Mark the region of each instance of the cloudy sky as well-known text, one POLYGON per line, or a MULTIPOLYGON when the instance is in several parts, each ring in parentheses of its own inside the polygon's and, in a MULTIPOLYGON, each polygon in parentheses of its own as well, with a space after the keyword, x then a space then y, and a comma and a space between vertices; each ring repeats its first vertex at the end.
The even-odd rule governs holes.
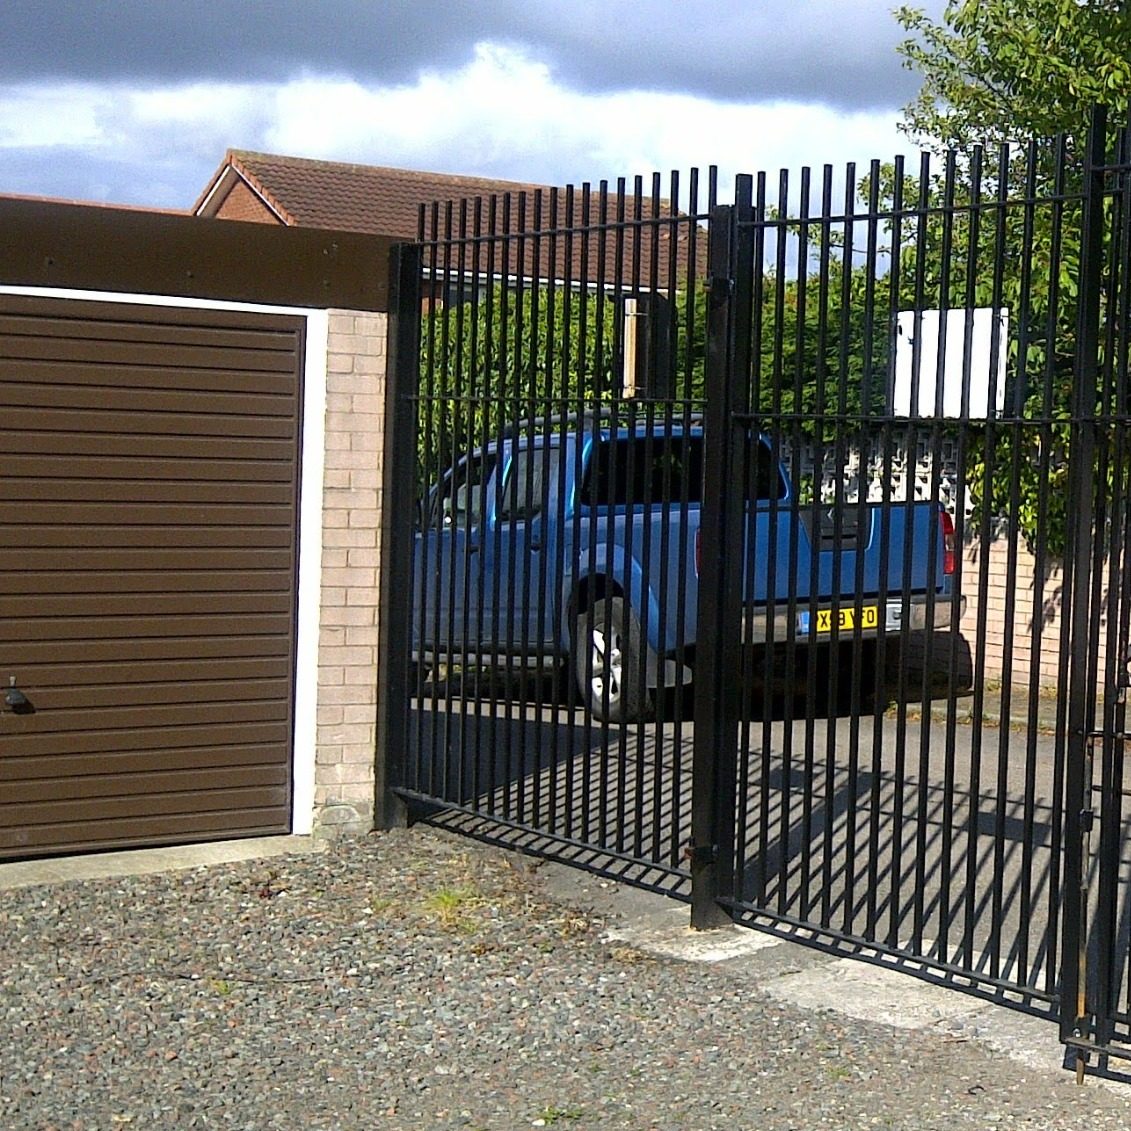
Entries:
MULTIPOLYGON (((896 0, 207 0, 0 0, 0 191, 175 208, 190 207, 229 147, 556 184, 718 164, 725 183, 736 172, 889 158, 914 147, 896 130, 900 108, 919 86, 895 52, 903 33, 891 13, 896 0)), ((936 16, 944 0, 920 0, 936 16)))

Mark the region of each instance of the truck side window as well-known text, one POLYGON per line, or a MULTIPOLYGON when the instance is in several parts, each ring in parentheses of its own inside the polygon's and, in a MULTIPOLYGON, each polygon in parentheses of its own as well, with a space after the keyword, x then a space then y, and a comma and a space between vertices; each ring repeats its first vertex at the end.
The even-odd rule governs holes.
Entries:
POLYGON ((560 450, 555 446, 536 446, 516 449, 512 455, 498 515, 499 521, 519 521, 533 519, 545 509, 551 485, 555 482, 560 450))
POLYGON ((701 437, 651 435, 597 441, 586 472, 581 495, 581 502, 586 506, 657 505, 687 501, 695 504, 702 500, 703 441, 701 437))
POLYGON ((780 499, 786 496, 786 489, 779 465, 774 458, 772 450, 767 443, 759 439, 755 441, 751 455, 750 479, 748 498, 757 501, 780 499))
POLYGON ((460 463, 443 481, 437 494, 432 517, 432 527, 470 529, 482 524, 485 486, 494 469, 495 459, 493 455, 473 455, 460 463))
MULTIPOLYGON (((702 502, 704 438, 700 435, 651 435, 597 441, 587 469, 580 498, 586 506, 655 505, 702 502)), ((785 497, 787 487, 769 445, 757 439, 749 454, 748 499, 765 500, 785 497)))

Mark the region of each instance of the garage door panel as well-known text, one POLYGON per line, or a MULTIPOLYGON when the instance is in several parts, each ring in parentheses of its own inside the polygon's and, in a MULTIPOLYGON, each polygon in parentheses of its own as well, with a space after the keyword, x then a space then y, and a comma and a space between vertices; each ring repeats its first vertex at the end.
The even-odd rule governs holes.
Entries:
POLYGON ((79 343, 54 336, 37 337, 5 337, 3 356, 17 361, 23 359, 57 362, 64 365, 87 361, 137 366, 154 365, 215 370, 231 373, 286 372, 286 361, 293 359, 293 355, 285 351, 177 341, 136 341, 124 336, 116 340, 90 340, 79 343))
MULTIPOLYGON (((149 661, 177 660, 208 661, 208 671, 216 659, 236 657, 267 658, 285 658, 291 655, 289 639, 279 634, 273 636, 251 635, 235 635, 213 638, 163 636, 155 639, 135 639, 60 641, 20 643, 19 658, 29 664, 54 663, 76 667, 88 663, 120 662, 141 665, 138 678, 145 679, 149 661)), ((17 657, 14 649, 0 650, 0 668, 11 671, 17 657)))
MULTIPOLYGON (((160 702, 138 705, 110 705, 72 710, 57 702, 52 689, 45 689, 34 698, 37 714, 22 717, 21 722, 34 719, 34 728, 28 722, 25 732, 46 735, 62 733, 88 736, 96 732, 120 732, 146 729, 180 729, 186 727, 225 729, 247 724, 286 722, 289 718, 289 704, 275 700, 250 700, 207 702, 160 702)), ((17 728, 12 728, 11 740, 17 755, 22 736, 17 728)), ((103 749, 114 749, 111 741, 103 743, 103 749)))
MULTIPOLYGON (((55 825, 68 818, 76 822, 120 821, 163 816, 176 816, 184 812, 187 791, 169 793, 151 792, 145 796, 129 796, 86 799, 66 798, 57 802, 23 805, 22 825, 29 828, 55 825)), ((208 791, 209 809, 214 813, 225 811, 246 811, 252 804, 283 808, 288 802, 286 786, 270 786, 265 788, 240 788, 208 791)))
POLYGON ((281 805, 212 811, 201 810, 188 814, 164 814, 157 816, 142 813, 118 820, 63 822, 53 825, 0 828, 0 855, 11 857, 53 855, 62 843, 71 851, 87 851, 131 848, 141 845, 166 845, 199 842, 219 838, 254 836, 286 833, 289 829, 289 806, 281 805))
MULTIPOLYGON (((158 794, 183 794, 206 789, 221 797, 229 796, 236 790, 258 789, 280 791, 287 789, 287 775, 284 768, 274 765, 215 767, 129 774, 72 776, 68 778, 5 783, 5 804, 24 806, 21 818, 28 825, 57 820, 64 809, 69 817, 79 816, 81 802, 119 802, 137 809, 136 798, 158 794)), ((285 794, 275 793, 275 804, 285 804, 285 794)), ((87 816, 96 818, 98 809, 92 805, 87 816)))
POLYGON ((248 835, 255 828, 247 829, 251 821, 269 821, 266 831, 285 832, 286 789, 236 789, 206 796, 209 808, 196 813, 190 822, 184 819, 185 794, 158 795, 145 801, 130 797, 116 804, 108 800, 69 802, 49 810, 36 809, 32 814, 38 820, 30 820, 15 830, 0 829, 0 849, 50 847, 55 836, 90 838, 79 847, 102 846, 109 840, 126 845, 136 844, 139 837, 145 843, 157 843, 157 838, 169 834, 166 844, 186 837, 175 835, 177 829, 224 832, 234 824, 233 835, 248 835), (68 812, 74 819, 60 820, 61 815, 68 812))
POLYGON ((291 347, 280 344, 277 329, 265 323, 261 329, 250 324, 255 316, 244 312, 234 315, 221 312, 202 313, 184 309, 175 312, 177 321, 170 318, 169 308, 133 306, 128 317, 114 320, 86 317, 78 307, 70 306, 71 313, 61 316, 58 306, 44 307, 33 299, 23 298, 24 306, 15 306, 6 313, 5 328, 11 342, 23 338, 69 344, 72 350, 82 350, 86 342, 117 341, 125 343, 176 343, 183 345, 233 346, 285 354, 291 347))
POLYGON ((18 530, 8 527, 0 529, 0 548, 24 546, 32 550, 38 548, 83 549, 94 544, 108 545, 126 550, 175 548, 196 549, 253 547, 266 549, 289 547, 293 531, 274 527, 252 526, 184 526, 173 524, 162 526, 106 526, 73 524, 62 528, 40 524, 18 530))
POLYGON ((289 419, 270 416, 258 419, 252 424, 246 416, 236 414, 204 413, 192 410, 195 406, 185 405, 186 411, 179 413, 171 409, 160 412, 150 413, 57 408, 45 409, 14 407, 4 407, 5 427, 15 432, 24 431, 39 433, 73 432, 90 437, 103 433, 129 437, 146 436, 262 437, 290 439, 293 422, 289 419))
POLYGON ((153 594, 148 592, 131 594, 111 593, 78 595, 0 596, 0 620, 23 616, 29 618, 51 618, 63 612, 70 616, 126 617, 144 615, 161 617, 209 614, 277 613, 289 617, 294 596, 285 589, 275 592, 259 589, 242 592, 211 593, 187 592, 153 594))
POLYGON ((25 685, 38 706, 41 698, 45 709, 55 711, 90 710, 93 724, 111 702, 117 707, 150 705, 156 707, 207 702, 218 705, 222 703, 247 701, 250 697, 273 700, 285 699, 289 683, 284 679, 200 680, 170 684, 148 684, 133 682, 118 684, 97 684, 72 687, 52 687, 36 696, 36 685, 30 681, 25 685))
MULTIPOLYGON (((174 506, 167 503, 123 499, 116 502, 99 502, 84 500, 54 503, 50 510, 59 522, 108 532, 133 526, 177 527, 181 526, 234 527, 262 526, 269 528, 286 527, 290 507, 285 502, 274 506, 259 504, 234 504, 229 500, 201 500, 174 506)), ((42 500, 8 503, 6 518, 11 525, 44 526, 42 500)))
POLYGON ((6 572, 20 572, 20 561, 30 571, 102 571, 115 569, 123 573, 169 569, 179 566, 190 572, 211 567, 222 570, 260 569, 273 570, 286 570, 294 554, 285 550, 239 548, 203 551, 132 548, 73 548, 65 556, 43 547, 20 551, 18 546, 0 547, 0 585, 6 572))
POLYGON ((7 619, 0 626, 0 641, 20 640, 29 630, 34 631, 37 640, 96 640, 102 638, 161 637, 174 630, 179 637, 235 635, 245 631, 266 635, 276 634, 285 640, 290 630, 290 617, 266 614, 223 614, 190 616, 176 615, 174 626, 168 617, 124 616, 37 618, 33 624, 26 621, 17 626, 7 619))
POLYGON ((180 416, 185 413, 204 416, 212 415, 245 418, 249 415, 275 417, 288 428, 294 424, 294 404, 292 395, 247 394, 233 391, 165 389, 59 383, 48 385, 30 381, 20 366, 8 367, 4 384, 0 389, 0 408, 7 413, 17 409, 41 412, 44 399, 49 396, 55 408, 80 412, 151 413, 180 416))
MULTIPOLYGON (((276 744, 288 742, 290 733, 289 721, 258 721, 228 724, 220 731, 212 719, 207 725, 154 727, 123 730, 46 730, 18 725, 6 728, 4 758, 19 759, 25 757, 45 757, 74 754, 113 754, 121 752, 155 752, 174 747, 197 745, 204 747, 220 745, 276 744)), ((38 719, 38 715, 21 717, 20 725, 30 719, 38 719)), ((78 724, 82 720, 72 713, 72 721, 78 724)))
POLYGON ((0 397, 0 674, 14 674, 36 709, 31 714, 0 713, 0 856, 286 831, 290 821, 297 557, 297 520, 303 319, 284 316, 0 296, 0 397))
POLYGON ((0 759, 0 781, 7 790, 7 784, 95 776, 121 776, 153 774, 175 770, 191 770, 209 772, 214 769, 227 770, 240 767, 268 765, 278 770, 277 750, 274 743, 234 743, 211 747, 189 746, 155 750, 98 752, 97 753, 15 757, 0 759))
MULTIPOLYGON (((59 388, 99 387, 111 390, 153 390, 182 389, 188 392, 202 394, 231 392, 231 375, 223 371, 156 365, 131 366, 124 364, 108 364, 88 359, 62 365, 56 360, 21 358, 9 361, 11 374, 18 384, 49 385, 59 388)), ((240 389, 242 393, 292 396, 294 391, 294 376, 292 371, 241 372, 240 389)))
POLYGON ((235 449, 227 439, 171 435, 147 437, 141 452, 138 436, 121 436, 109 433, 64 435, 39 429, 20 432, 0 428, 0 452, 5 458, 5 475, 33 477, 137 478, 140 459, 145 458, 144 472, 148 480, 216 480, 240 482, 291 482, 288 454, 293 454, 293 443, 287 440, 249 438, 238 446, 239 459, 232 458, 235 449), (68 449, 64 456, 49 450, 49 446, 68 449))
MULTIPOLYGON (((152 791, 144 797, 127 795, 118 797, 80 798, 64 798, 57 801, 22 805, 22 823, 30 827, 55 824, 67 818, 77 821, 119 820, 162 815, 177 815, 184 812, 187 791, 167 793, 152 791)), ((257 789, 241 788, 208 790, 209 808, 214 812, 225 810, 244 810, 254 803, 281 807, 287 803, 286 786, 275 786, 257 789)))
MULTIPOLYGON (((21 678, 27 687, 50 687, 61 691, 68 687, 119 687, 137 685, 143 687, 167 685, 178 687, 194 688, 202 685, 250 680, 287 680, 291 674, 286 652, 275 657, 212 659, 207 668, 209 680, 200 680, 201 667, 199 659, 162 661, 146 661, 143 666, 137 662, 64 664, 24 664, 21 668, 21 678)), ((174 694, 173 688, 166 687, 167 693, 174 694)))
POLYGON ((123 504, 156 505, 181 504, 210 507, 216 504, 247 507, 278 506, 289 507, 291 500, 290 485, 254 482, 178 481, 145 481, 107 478, 87 480, 35 477, 22 478, 6 475, 0 478, 0 499, 11 505, 21 505, 38 508, 45 503, 60 505, 91 504, 123 504))
MULTIPOLYGON (((16 596, 37 594, 63 599, 93 594, 114 594, 120 592, 123 580, 120 572, 98 571, 81 572, 60 570, 4 574, 0 581, 4 592, 16 596)), ((213 571, 184 571, 179 575, 178 588, 182 594, 286 591, 290 580, 287 572, 275 570, 217 570, 213 571)), ((130 571, 128 583, 133 594, 164 593, 168 586, 168 577, 160 572, 130 571)))

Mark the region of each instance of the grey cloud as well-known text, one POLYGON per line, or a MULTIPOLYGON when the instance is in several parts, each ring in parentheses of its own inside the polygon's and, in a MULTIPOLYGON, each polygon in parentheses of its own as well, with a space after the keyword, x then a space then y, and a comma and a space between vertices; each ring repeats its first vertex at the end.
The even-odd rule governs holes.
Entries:
POLYGON ((40 196, 89 201, 142 205, 153 208, 186 209, 218 165, 222 150, 207 160, 191 155, 165 160, 158 169, 141 163, 137 159, 98 155, 79 148, 52 147, 32 149, 6 149, 3 153, 4 178, 0 190, 5 194, 40 196))
MULTIPOLYGON (((541 0, 303 0, 86 0, 8 0, 0 6, 0 43, 4 43, 6 81, 66 79, 129 83, 204 80, 283 80, 299 74, 347 75, 364 82, 409 83, 425 69, 443 70, 469 60, 473 44, 485 39, 517 46, 550 65, 559 81, 590 92, 633 88, 688 92, 733 102, 783 98, 820 102, 844 108, 894 106, 908 99, 916 87, 915 77, 901 68, 894 49, 902 34, 885 0, 541 0)), ((927 0, 924 6, 937 13, 943 0, 927 0)))

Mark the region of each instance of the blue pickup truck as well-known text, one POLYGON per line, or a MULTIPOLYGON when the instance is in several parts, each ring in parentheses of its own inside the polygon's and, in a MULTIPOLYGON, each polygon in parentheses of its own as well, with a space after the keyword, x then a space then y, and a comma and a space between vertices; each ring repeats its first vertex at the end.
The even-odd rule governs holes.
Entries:
MULTIPOLYGON (((413 656, 421 664, 539 666, 569 662, 585 705, 595 718, 628 723, 649 715, 657 689, 689 683, 693 676, 700 564, 705 551, 700 534, 705 436, 699 421, 618 424, 606 418, 588 416, 515 426, 494 441, 456 460, 422 501, 415 546, 413 656)), ((949 625, 958 603, 951 595, 955 569, 954 526, 939 503, 845 504, 837 508, 800 502, 768 436, 751 437, 747 486, 749 520, 742 642, 821 644, 949 625)))

